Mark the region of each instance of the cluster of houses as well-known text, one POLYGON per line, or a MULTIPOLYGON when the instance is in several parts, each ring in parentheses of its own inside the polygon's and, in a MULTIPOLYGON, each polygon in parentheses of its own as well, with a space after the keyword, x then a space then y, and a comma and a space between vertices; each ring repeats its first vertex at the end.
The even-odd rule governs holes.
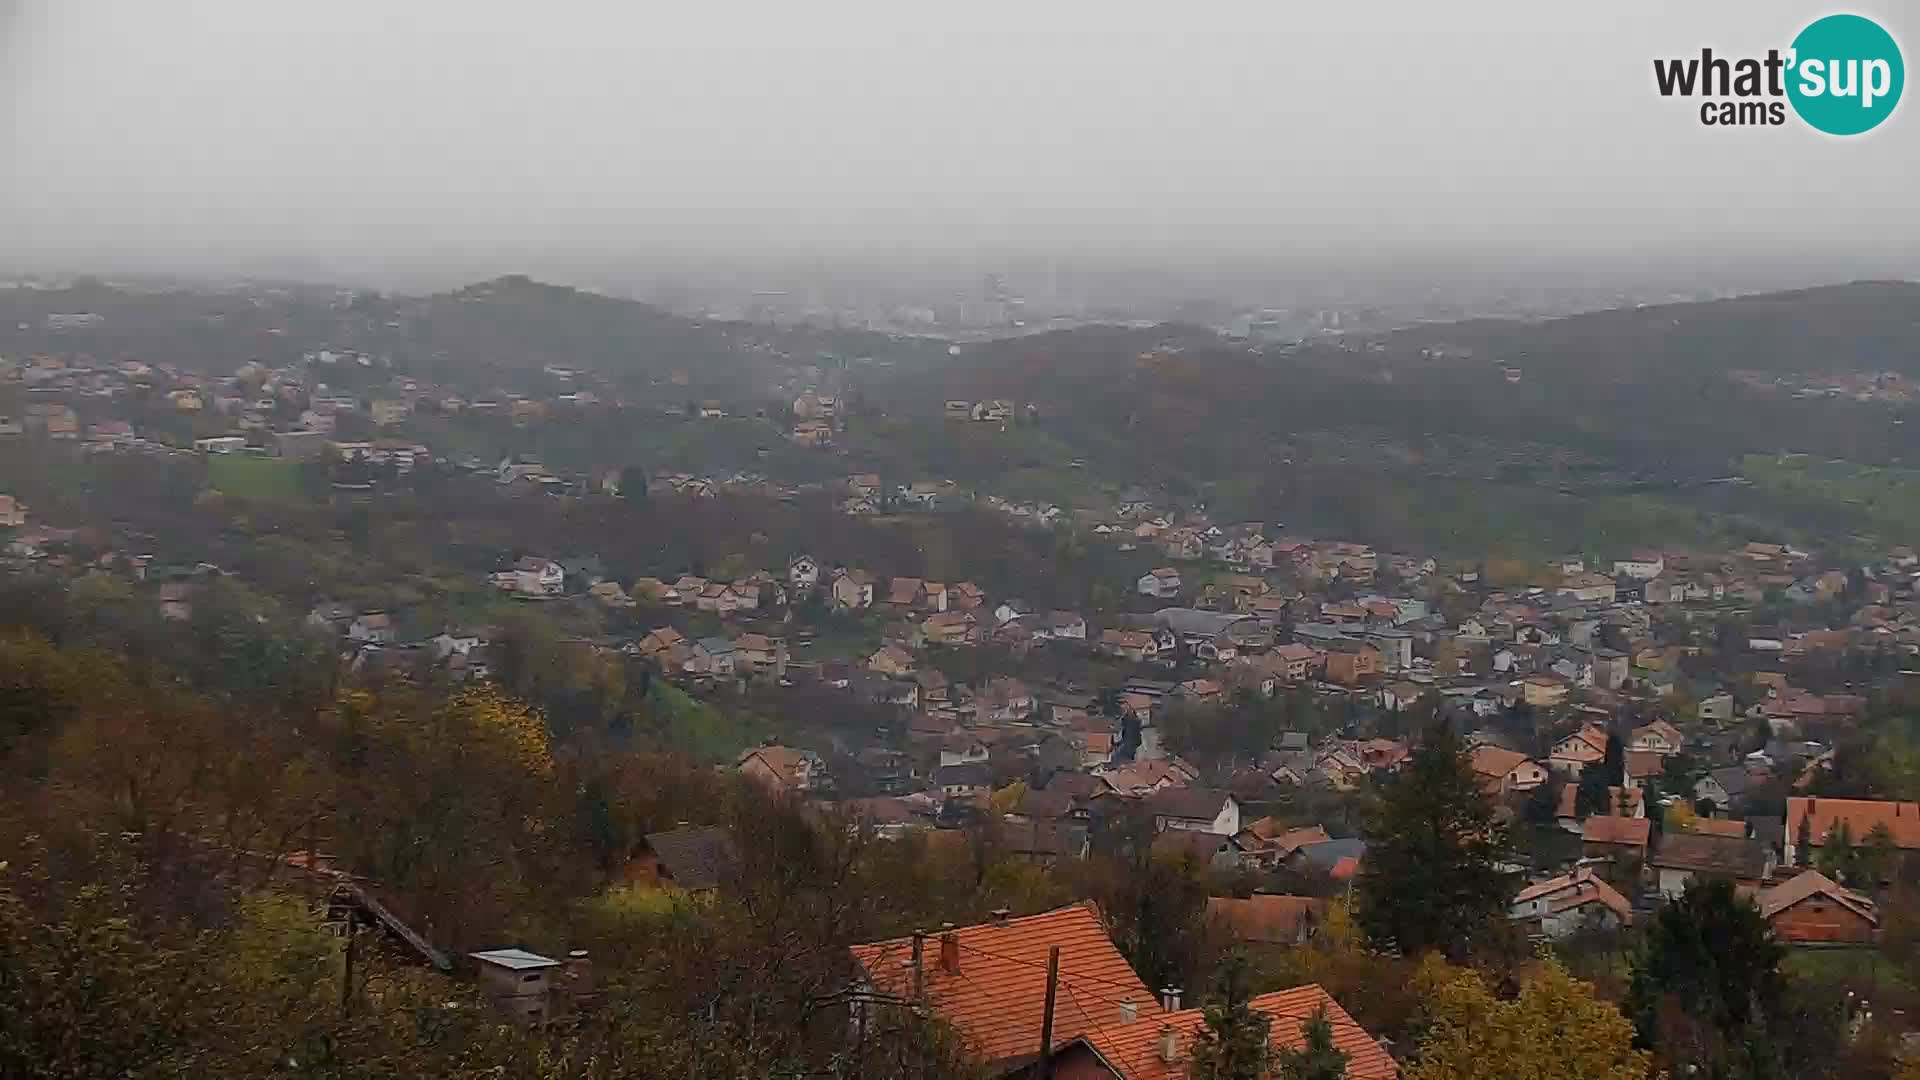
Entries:
MULTIPOLYGON (((193 442, 195 452, 218 454, 246 453, 306 461, 330 452, 339 460, 396 466, 402 473, 431 458, 425 445, 402 439, 355 440, 338 437, 342 418, 351 416, 378 429, 399 428, 421 410, 443 415, 501 416, 523 426, 600 404, 593 373, 550 367, 545 374, 559 384, 555 393, 531 394, 502 390, 473 397, 394 370, 391 358, 348 349, 321 348, 305 352, 298 363, 278 366, 251 360, 227 375, 216 375, 171 364, 128 359, 107 363, 84 354, 32 356, 19 361, 0 357, 0 385, 19 385, 29 400, 21 417, 0 416, 0 436, 23 435, 76 444, 81 450, 166 453, 185 450, 136 432, 131 403, 171 410, 199 430, 217 429, 193 442)), ((565 491, 574 492, 585 486, 579 478, 567 478, 565 491)), ((547 490, 561 490, 559 479, 546 475, 547 490)), ((522 475, 502 476, 502 485, 519 484, 522 475)))
MULTIPOLYGON (((1615 563, 1613 576, 1590 572, 1581 559, 1560 560, 1534 585, 1488 588, 1473 569, 1440 575, 1431 561, 1357 554, 1358 544, 1286 543, 1288 572, 1256 574, 1167 565, 1141 576, 1134 592, 1173 605, 1102 630, 1095 641, 1102 650, 1133 662, 1166 662, 1194 658, 1226 664, 1225 682, 1314 680, 1351 690, 1365 687, 1386 708, 1403 707, 1424 694, 1437 693, 1485 715, 1516 703, 1549 709, 1583 701, 1605 710, 1627 699, 1697 698, 1698 718, 1723 723, 1736 719, 1730 679, 1702 687, 1686 670, 1704 647, 1699 633, 1670 629, 1675 615, 1684 627, 1739 620, 1749 628, 1733 646, 1750 665, 1776 667, 1859 649, 1920 653, 1920 609, 1915 603, 1913 554, 1896 547, 1878 565, 1847 572, 1780 545, 1756 544, 1718 556, 1640 555, 1615 563), (1844 594, 1857 604, 1843 625, 1830 625, 1830 604, 1844 594), (1751 624, 1754 609, 1769 602, 1788 613, 1772 624, 1751 624), (1374 562, 1384 562, 1396 588, 1372 593, 1374 562), (1666 600, 1648 601, 1648 590, 1669 589, 1666 600)), ((1866 699, 1845 690, 1816 693, 1795 689, 1776 670, 1751 673, 1770 682, 1762 701, 1743 704, 1742 716, 1765 717, 1779 735, 1791 735, 1803 721, 1859 713, 1866 699)))
POLYGON ((1841 881, 1816 867, 1840 845, 1882 844, 1898 859, 1920 847, 1915 803, 1809 797, 1789 797, 1784 819, 1700 819, 1657 833, 1645 817, 1613 814, 1588 818, 1583 827, 1583 856, 1571 870, 1531 881, 1512 900, 1511 917, 1539 935, 1551 938, 1619 930, 1652 910, 1648 905, 1677 898, 1694 881, 1723 878, 1752 901, 1778 941, 1793 947, 1873 946, 1880 938, 1882 912, 1874 897, 1892 879, 1896 867, 1890 863, 1864 880, 1841 881), (1790 837, 1797 831, 1817 839, 1796 844, 1790 837))
MULTIPOLYGON (((1673 814, 1662 829, 1648 813, 1662 771, 1640 761, 1598 808, 1575 808, 1581 769, 1600 768, 1604 741, 1584 729, 1579 738, 1563 740, 1546 764, 1482 741, 1470 753, 1486 797, 1506 813, 1529 794, 1556 780, 1568 782, 1552 810, 1561 827, 1580 838, 1575 852, 1544 872, 1522 859, 1511 866, 1520 878, 1509 915, 1533 933, 1552 938, 1623 928, 1699 879, 1728 878, 1753 899, 1783 942, 1793 945, 1869 945, 1877 940, 1881 914, 1871 894, 1894 876, 1894 865, 1881 865, 1876 881, 1847 880, 1834 866, 1842 848, 1882 847, 1894 854, 1920 850, 1920 805, 1793 795, 1783 816, 1732 817, 1673 814)), ((1011 855, 1044 864, 1085 857, 1117 820, 1150 821, 1155 854, 1182 855, 1216 871, 1287 871, 1321 896, 1339 896, 1365 868, 1366 844, 1356 837, 1337 837, 1325 826, 1254 813, 1291 786, 1318 783, 1349 791, 1403 768, 1414 751, 1406 740, 1329 737, 1316 743, 1297 731, 1260 767, 1208 773, 1175 756, 1077 765, 1068 760, 1026 775, 995 767, 1003 743, 990 734, 1001 725, 982 722, 967 735, 940 739, 930 787, 906 779, 918 770, 913 753, 868 752, 859 764, 891 767, 905 794, 842 799, 842 807, 886 836, 976 824, 996 791, 1013 790, 1012 802, 995 802, 993 813, 1011 855)), ((831 801, 836 786, 821 757, 806 751, 769 744, 743 753, 739 770, 777 794, 831 801)), ((1674 728, 1658 721, 1631 733, 1636 755, 1670 758, 1674 728)), ((1311 934, 1312 904, 1289 920, 1285 938, 1311 934)), ((1709 804, 1710 775, 1696 787, 1695 804, 1709 804)), ((1026 745, 1010 748, 1031 763, 1031 735, 1026 745)))
MULTIPOLYGON (((1837 568, 1785 545, 1756 543, 1718 554, 1638 553, 1590 570, 1585 559, 1556 560, 1534 585, 1491 585, 1470 569, 1443 574, 1428 560, 1376 555, 1354 543, 1277 544, 1291 572, 1252 573, 1189 565, 1155 570, 1137 591, 1181 605, 1113 617, 1117 624, 1092 631, 1073 613, 1015 614, 1032 629, 1043 623, 1136 671, 1110 700, 1004 677, 956 687, 923 658, 935 636, 897 637, 859 663, 821 669, 838 686, 881 688, 876 698, 912 711, 906 746, 861 750, 849 765, 887 793, 844 802, 882 833, 947 828, 991 814, 1017 856, 1048 862, 1086 855, 1107 823, 1127 815, 1152 821, 1156 846, 1225 870, 1290 869, 1329 889, 1365 870, 1365 844, 1321 825, 1261 814, 1287 788, 1353 792, 1404 766, 1414 751, 1406 736, 1359 734, 1417 706, 1447 713, 1467 733, 1473 770, 1504 817, 1556 824, 1572 848, 1522 854, 1511 918, 1548 938, 1626 925, 1704 876, 1733 878, 1788 944, 1869 944, 1878 938, 1877 884, 1821 854, 1841 845, 1920 849, 1920 807, 1814 796, 1834 760, 1832 739, 1859 721, 1871 695, 1889 684, 1836 684, 1821 661, 1920 652, 1913 553, 1896 547, 1864 566, 1837 568), (1155 721, 1166 708, 1220 705, 1237 693, 1274 694, 1289 688, 1349 704, 1371 720, 1319 738, 1290 731, 1256 760, 1201 770, 1160 746, 1155 721), (1616 766, 1620 776, 1590 801, 1581 775, 1616 766), (1150 665, 1177 667, 1183 677, 1153 678, 1150 665), (993 798, 1018 783, 1017 799, 993 798), (1648 587, 1674 590, 1650 601, 1648 587)), ((1276 939, 1310 932, 1312 905, 1290 896, 1288 913, 1243 915, 1276 939)), ((817 767, 801 778, 769 768, 758 775, 775 789, 831 799, 836 784, 817 767)), ((923 622, 935 613, 924 581, 874 589, 923 622)))

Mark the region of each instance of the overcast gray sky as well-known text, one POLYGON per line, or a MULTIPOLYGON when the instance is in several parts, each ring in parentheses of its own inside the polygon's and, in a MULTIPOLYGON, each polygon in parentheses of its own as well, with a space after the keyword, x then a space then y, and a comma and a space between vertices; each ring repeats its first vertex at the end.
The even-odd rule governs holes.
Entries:
MULTIPOLYGON (((1471 3, 1230 0, 1181 6, 1125 0, 654 3, 496 0, 0 0, 0 249, 31 257, 168 251, 377 255, 527 249, 1038 249, 1325 251, 1802 249, 1885 253, 1920 238, 1920 104, 1909 100, 1879 132, 1844 141, 1800 128, 1702 128, 1693 105, 1655 95, 1652 57, 1782 47, 1826 5, 1756 0, 1580 4, 1477 0, 1471 3)), ((1878 1, 1849 8, 1882 20, 1913 51, 1919 17, 1878 1)))

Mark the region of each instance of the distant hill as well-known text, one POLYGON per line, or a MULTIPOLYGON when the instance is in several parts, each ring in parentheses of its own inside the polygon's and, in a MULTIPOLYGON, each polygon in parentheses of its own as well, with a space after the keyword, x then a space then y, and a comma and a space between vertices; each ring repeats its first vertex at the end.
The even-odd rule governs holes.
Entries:
POLYGON ((715 392, 744 378, 749 361, 739 339, 749 335, 727 326, 688 319, 647 304, 534 281, 522 276, 509 276, 426 298, 397 300, 392 305, 397 334, 381 336, 378 347, 407 361, 410 367, 429 371, 447 361, 471 369, 536 370, 548 366, 595 370, 612 377, 635 376, 667 382, 682 372, 689 392, 715 392))
MULTIPOLYGON (((1098 326, 957 346, 927 339, 692 319, 650 305, 510 276, 423 298, 315 289, 141 290, 82 280, 66 290, 0 289, 0 354, 19 357, 43 350, 170 363, 221 373, 252 359, 291 363, 320 344, 392 358, 405 372, 475 391, 557 392, 546 366, 597 370, 624 401, 723 398, 731 409, 775 408, 820 367, 843 367, 852 420, 831 455, 809 454, 805 479, 866 468, 900 481, 945 476, 982 491, 1093 506, 1135 486, 1206 504, 1218 514, 1345 530, 1383 543, 1405 536, 1446 548, 1526 541, 1554 551, 1591 535, 1654 536, 1715 515, 1775 514, 1788 494, 1846 529, 1884 519, 1886 476, 1859 481, 1843 499, 1813 491, 1825 473, 1765 477, 1771 489, 1708 482, 1757 470, 1754 461, 1793 451, 1870 466, 1899 465, 1899 500, 1920 457, 1920 409, 1904 402, 1789 392, 1771 375, 1895 371, 1920 379, 1920 284, 1867 282, 1726 300, 1604 311, 1538 322, 1480 320, 1263 348, 1187 325, 1098 326), (945 401, 1000 399, 1018 404, 1004 425, 945 419, 945 401), (48 314, 99 313, 105 324, 57 330, 48 314)), ((544 453, 689 468, 783 467, 774 427, 721 427, 640 440, 626 419, 540 433, 544 453)), ((346 389, 384 384, 388 373, 343 365, 325 375, 346 389)))
POLYGON ((1534 323, 1488 320, 1416 328, 1391 335, 1387 347, 1396 359, 1430 346, 1466 347, 1485 362, 1509 364, 1543 373, 1558 372, 1571 380, 1663 379, 1679 373, 1720 372, 1732 369, 1814 372, 1857 370, 1888 370, 1920 375, 1920 282, 1870 281, 1713 301, 1599 311, 1534 323))
POLYGON ((765 386, 765 375, 788 360, 884 352, 899 345, 886 335, 693 319, 647 304, 512 275, 425 297, 341 292, 329 289, 133 290, 85 279, 64 290, 0 289, 0 354, 80 349, 108 359, 126 356, 225 373, 250 360, 289 364, 316 342, 393 358, 403 369, 424 375, 537 372, 547 366, 595 370, 616 381, 668 387, 676 394, 729 396, 765 386), (49 314, 93 313, 105 317, 102 325, 62 334, 47 327, 49 314))
POLYGON ((1598 312, 1540 322, 1482 320, 1283 348, 1255 349, 1192 327, 1087 328, 970 346, 935 367, 905 372, 877 393, 897 415, 938 416, 940 399, 1000 397, 1038 405, 1041 428, 1099 475, 1118 483, 1163 483, 1201 493, 1294 492, 1330 470, 1368 469, 1414 477, 1529 483, 1560 490, 1673 488, 1727 473, 1744 454, 1795 451, 1865 462, 1920 461, 1920 421, 1898 424, 1905 407, 1759 391, 1727 377, 1733 368, 1767 372, 1896 371, 1920 374, 1920 284, 1869 282, 1720 301, 1598 312))

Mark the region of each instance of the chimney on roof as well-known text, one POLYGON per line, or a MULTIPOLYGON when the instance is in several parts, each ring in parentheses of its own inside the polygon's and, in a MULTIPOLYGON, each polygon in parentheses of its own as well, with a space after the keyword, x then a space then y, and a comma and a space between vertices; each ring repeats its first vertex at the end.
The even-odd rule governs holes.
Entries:
POLYGON ((1005 907, 1001 907, 991 910, 990 915, 992 925, 998 927, 1004 927, 1008 925, 1011 910, 1005 907))
POLYGON ((1170 1065, 1176 1063, 1179 1059, 1179 1047, 1177 1031, 1170 1025, 1164 1023, 1160 1029, 1158 1040, 1158 1053, 1162 1062, 1170 1065))
POLYGON ((1161 989, 1161 1000, 1163 1008, 1168 1012, 1178 1012, 1181 1008, 1182 989, 1178 987, 1168 986, 1161 989))
POLYGON ((940 956, 939 961, 941 970, 948 975, 958 975, 960 971, 960 947, 957 933, 950 928, 942 933, 940 940, 940 956))
POLYGON ((1138 1004, 1130 998, 1126 998, 1118 1003, 1119 1021, 1122 1025, 1134 1023, 1138 1018, 1138 1004))

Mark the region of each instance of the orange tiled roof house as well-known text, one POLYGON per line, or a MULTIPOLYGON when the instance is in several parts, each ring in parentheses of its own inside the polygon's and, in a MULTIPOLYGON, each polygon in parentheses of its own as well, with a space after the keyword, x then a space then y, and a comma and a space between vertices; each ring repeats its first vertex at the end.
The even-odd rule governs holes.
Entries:
POLYGON ((1902 852, 1920 851, 1920 803, 1816 797, 1788 797, 1784 826, 1784 864, 1795 865, 1813 862, 1814 851, 1800 848, 1819 848, 1846 836, 1853 845, 1864 845, 1876 827, 1884 826, 1894 848, 1902 852))
MULTIPOLYGON (((1181 1008, 1179 991, 1151 992, 1112 942, 1094 905, 1082 903, 1017 919, 999 911, 986 923, 854 946, 851 953, 865 986, 887 1000, 922 1001, 950 1025, 992 1076, 1007 1076, 1039 1064, 1050 952, 1060 949, 1050 1056, 1056 1080, 1185 1080, 1187 1052, 1205 1021, 1201 1008, 1181 1008)), ((1399 1071, 1389 1054, 1318 986, 1302 986, 1253 999, 1252 1008, 1270 1015, 1275 1046, 1299 1046, 1301 1024, 1322 1006, 1333 1025, 1336 1045, 1350 1056, 1347 1075, 1354 1080, 1391 1080, 1399 1071)))

